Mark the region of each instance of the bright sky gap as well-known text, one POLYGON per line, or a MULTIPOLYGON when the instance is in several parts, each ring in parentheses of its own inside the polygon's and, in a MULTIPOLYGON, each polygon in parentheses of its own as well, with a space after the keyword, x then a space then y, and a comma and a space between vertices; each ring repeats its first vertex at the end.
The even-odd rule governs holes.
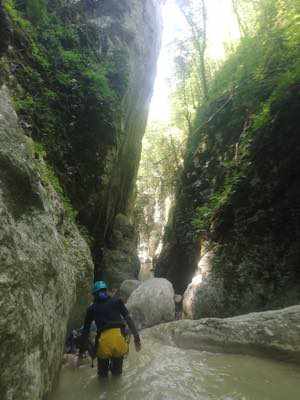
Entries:
MULTIPOLYGON (((163 31, 161 51, 157 66, 157 73, 153 95, 149 115, 149 122, 154 121, 169 121, 171 112, 170 97, 170 83, 172 79, 173 71, 173 58, 172 45, 175 39, 183 39, 189 37, 189 29, 186 22, 177 5, 175 0, 167 0, 163 10, 163 31)), ((239 37, 239 31, 232 9, 231 0, 209 0, 207 3, 208 23, 207 27, 208 43, 207 55, 210 59, 217 60, 223 60, 225 53, 224 44, 230 42, 236 41, 239 37)))

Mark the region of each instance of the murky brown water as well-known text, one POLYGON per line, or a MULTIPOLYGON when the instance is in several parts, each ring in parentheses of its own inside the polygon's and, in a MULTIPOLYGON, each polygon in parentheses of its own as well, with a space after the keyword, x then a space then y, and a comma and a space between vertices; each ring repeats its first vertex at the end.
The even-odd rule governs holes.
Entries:
POLYGON ((296 366, 248 356, 236 355, 213 354, 191 350, 184 350, 160 344, 147 338, 143 344, 143 350, 138 354, 132 349, 125 363, 124 374, 120 379, 111 377, 106 380, 98 380, 96 370, 87 365, 76 369, 66 365, 62 370, 59 384, 51 400, 185 400, 300 400, 300 367, 296 366))

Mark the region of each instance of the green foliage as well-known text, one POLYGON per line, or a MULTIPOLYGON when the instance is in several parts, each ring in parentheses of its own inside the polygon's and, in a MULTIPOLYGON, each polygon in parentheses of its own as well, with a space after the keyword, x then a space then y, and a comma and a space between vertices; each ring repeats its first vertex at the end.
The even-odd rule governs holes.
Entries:
POLYGON ((128 86, 129 74, 129 68, 128 63, 129 55, 126 49, 115 49, 106 64, 107 76, 109 80, 111 86, 118 95, 122 97, 125 95, 128 86))
POLYGON ((27 95, 20 99, 16 99, 15 103, 16 105, 16 111, 22 113, 24 109, 25 110, 33 109, 34 105, 34 101, 32 96, 31 95, 27 95))
POLYGON ((219 204, 218 200, 215 202, 211 201, 208 206, 204 205, 206 206, 198 207, 196 210, 197 214, 192 223, 195 227, 198 235, 200 235, 204 232, 205 232, 209 231, 215 207, 215 206, 219 204))
POLYGON ((46 17, 46 7, 45 0, 27 0, 26 3, 26 14, 29 19, 34 23, 39 23, 45 19, 46 17))
POLYGON ((34 144, 34 149, 35 157, 38 158, 38 162, 36 164, 41 180, 44 186, 49 186, 54 189, 59 196, 63 203, 66 214, 72 222, 75 222, 77 214, 76 210, 73 207, 70 201, 62 187, 52 167, 45 161, 47 153, 43 144, 37 142, 33 142, 34 144))
POLYGON ((6 0, 5 8, 12 21, 14 32, 12 46, 13 50, 8 55, 10 63, 19 86, 23 90, 17 90, 15 96, 16 108, 24 127, 33 139, 43 144, 47 152, 47 163, 52 165, 63 187, 77 207, 81 207, 88 193, 97 191, 97 183, 104 169, 104 160, 110 146, 115 146, 120 115, 120 99, 127 89, 128 77, 128 60, 124 51, 116 49, 104 56, 100 57, 101 40, 103 34, 99 27, 88 19, 84 3, 56 3, 44 0, 6 0))
MULTIPOLYGON (((215 180, 215 185, 211 185, 211 195, 205 198, 203 204, 197 208, 197 215, 193 223, 199 231, 203 230, 208 232, 215 217, 222 208, 235 192, 241 179, 247 174, 248 163, 247 159, 251 151, 251 145, 256 139, 257 135, 272 122, 271 109, 272 105, 285 95, 289 87, 299 80, 299 59, 296 55, 298 46, 296 35, 288 33, 295 15, 287 5, 280 1, 270 2, 265 0, 257 11, 257 21, 255 34, 242 38, 241 43, 216 74, 210 86, 210 103, 202 106, 195 120, 196 132, 190 139, 188 150, 193 165, 196 151, 198 158, 205 160, 208 153, 212 164, 212 158, 216 159, 215 166, 208 174, 219 175, 219 179, 215 180), (204 139, 206 143, 204 151, 200 150, 199 143, 204 139), (213 117, 209 125, 205 125, 202 121, 209 118, 213 117), (216 135, 218 131, 222 132, 222 136, 216 135), (235 145, 237 151, 233 151, 235 145)), ((209 180, 213 181, 210 175, 209 180)))
POLYGON ((170 126, 160 123, 152 123, 147 129, 143 142, 143 147, 139 171, 137 181, 137 195, 135 203, 135 221, 142 239, 149 241, 151 236, 156 236, 157 240, 157 245, 161 238, 163 225, 166 218, 166 200, 171 200, 175 194, 175 189, 182 166, 182 160, 183 140, 180 136, 180 131, 170 126))
MULTIPOLYGON (((299 5, 293 0, 262 0, 258 2, 236 1, 242 25, 243 35, 238 45, 232 47, 225 60, 211 76, 209 83, 208 102, 199 95, 196 108, 192 95, 183 98, 183 80, 179 80, 177 104, 182 104, 178 121, 182 124, 182 116, 188 110, 195 110, 189 114, 189 134, 182 178, 177 193, 171 233, 168 238, 170 242, 182 245, 182 254, 191 245, 207 240, 218 247, 210 280, 199 293, 199 316, 226 316, 238 313, 292 304, 299 301, 300 278, 299 273, 299 228, 300 224, 297 201, 299 197, 299 137, 297 133, 299 122, 299 93, 300 71, 299 48, 299 5)), ((186 73, 185 90, 190 86, 197 94, 197 86, 192 82, 193 60, 184 54, 180 61, 182 76, 186 73)))
POLYGON ((115 93, 111 87, 110 86, 106 76, 107 72, 105 68, 93 66, 93 67, 86 70, 85 71, 85 76, 89 79, 91 88, 95 91, 100 90, 101 94, 104 98, 109 98, 113 99, 115 95, 115 93))

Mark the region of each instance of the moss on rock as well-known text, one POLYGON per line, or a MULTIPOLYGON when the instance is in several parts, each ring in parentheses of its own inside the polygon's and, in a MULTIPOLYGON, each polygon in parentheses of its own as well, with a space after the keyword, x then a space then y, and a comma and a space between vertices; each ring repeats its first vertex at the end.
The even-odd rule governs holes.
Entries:
POLYGON ((38 173, 37 166, 41 161, 34 158, 27 140, 18 123, 7 86, 2 86, 0 92, 0 160, 1 168, 0 181, 1 237, 0 256, 1 260, 0 283, 2 298, 0 305, 0 324, 1 340, 0 363, 6 367, 1 369, 0 386, 3 399, 40 399, 50 392, 62 360, 67 324, 78 324, 88 303, 88 296, 93 275, 93 266, 89 248, 81 236, 75 224, 66 216, 62 200, 48 181, 46 185, 38 173))

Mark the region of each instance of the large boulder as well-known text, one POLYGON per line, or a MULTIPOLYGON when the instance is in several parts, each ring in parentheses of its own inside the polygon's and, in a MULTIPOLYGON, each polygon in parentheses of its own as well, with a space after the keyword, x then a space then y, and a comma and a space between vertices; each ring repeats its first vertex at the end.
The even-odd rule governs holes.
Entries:
POLYGON ((235 317, 222 319, 216 318, 208 318, 197 320, 182 320, 159 325, 146 331, 146 335, 150 335, 170 345, 175 345, 179 347, 213 352, 236 353, 243 353, 253 355, 264 355, 300 363, 300 305, 283 309, 243 315, 235 317))
POLYGON ((0 391, 2 400, 41 400, 51 391, 62 361, 67 325, 79 323, 89 302, 89 292, 93 277, 93 266, 89 249, 72 220, 67 214, 61 198, 53 188, 47 167, 43 160, 35 157, 34 144, 20 129, 8 89, 4 84, 0 90, 0 290, 0 391))
POLYGON ((138 328, 139 329, 152 326, 160 323, 174 320, 175 316, 174 292, 172 284, 164 278, 152 278, 141 284, 131 295, 127 303, 128 308, 138 328))
POLYGON ((131 279, 133 280, 126 280, 122 283, 120 288, 119 291, 119 295, 125 303, 128 299, 134 290, 136 290, 141 284, 142 283, 138 280, 135 280, 131 279))

